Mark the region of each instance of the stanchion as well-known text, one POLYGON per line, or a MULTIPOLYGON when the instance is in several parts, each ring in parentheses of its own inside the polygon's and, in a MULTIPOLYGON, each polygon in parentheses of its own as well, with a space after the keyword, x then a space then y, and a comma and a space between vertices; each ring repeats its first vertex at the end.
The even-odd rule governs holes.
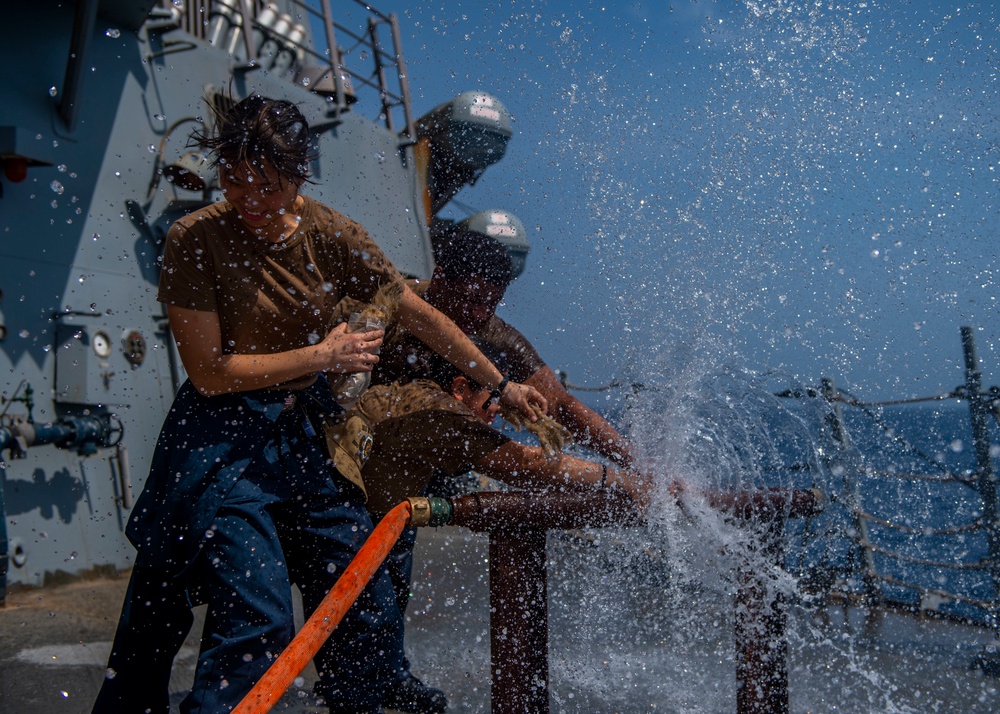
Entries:
MULTIPOLYGON (((637 525, 642 515, 625 495, 613 492, 541 495, 522 492, 482 492, 452 499, 446 523, 490 534, 491 712, 497 714, 549 713, 547 590, 545 545, 547 529, 637 525)), ((738 690, 737 714, 782 714, 788 711, 788 683, 785 603, 770 592, 761 578, 748 563, 738 573, 736 636, 738 690)), ((780 538, 785 518, 814 515, 820 510, 821 497, 816 491, 787 491, 773 489, 756 492, 703 492, 706 502, 737 520, 765 525, 760 549, 770 560, 781 560, 780 538)), ((420 506, 423 511, 447 510, 433 504, 420 506)))

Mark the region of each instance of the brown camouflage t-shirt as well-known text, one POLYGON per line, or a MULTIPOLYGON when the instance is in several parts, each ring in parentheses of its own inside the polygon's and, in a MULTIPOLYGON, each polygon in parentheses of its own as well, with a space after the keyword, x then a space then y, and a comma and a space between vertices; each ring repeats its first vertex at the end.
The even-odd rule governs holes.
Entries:
POLYGON ((367 509, 376 515, 384 514, 407 497, 421 495, 429 482, 436 474, 457 475, 467 472, 488 455, 510 441, 508 437, 479 420, 469 408, 429 380, 419 380, 403 384, 381 385, 369 388, 355 408, 369 420, 373 427, 373 448, 361 471, 368 496, 367 509))

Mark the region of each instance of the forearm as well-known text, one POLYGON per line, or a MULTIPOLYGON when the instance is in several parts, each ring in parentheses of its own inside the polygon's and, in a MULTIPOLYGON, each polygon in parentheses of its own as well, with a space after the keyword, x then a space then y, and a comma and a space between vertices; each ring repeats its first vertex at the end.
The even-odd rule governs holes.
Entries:
POLYGON ((620 466, 628 468, 633 464, 633 455, 629 443, 615 428, 596 412, 588 407, 567 391, 551 368, 544 366, 524 382, 534 387, 548 399, 550 407, 550 413, 557 421, 571 432, 578 443, 610 459, 620 466))
POLYGON ((337 325, 321 342, 281 352, 257 354, 227 354, 223 351, 220 325, 217 313, 168 306, 169 323, 183 364, 193 385, 202 394, 207 396, 265 388, 293 382, 303 383, 307 377, 321 371, 340 372, 369 372, 378 359, 374 353, 382 343, 382 330, 346 334, 345 324, 337 325))
POLYGON ((266 388, 294 381, 321 371, 321 362, 317 357, 316 345, 275 354, 245 355, 222 355, 216 359, 202 359, 189 366, 188 361, 183 361, 189 377, 198 391, 207 396, 266 388))
POLYGON ((648 501, 649 482, 647 478, 637 473, 606 466, 565 454, 556 459, 549 459, 540 448, 526 445, 511 441, 482 459, 475 467, 485 475, 516 487, 525 489, 556 486, 584 490, 598 490, 604 488, 621 488, 640 505, 645 505, 648 501))
POLYGON ((432 349, 469 377, 485 387, 493 388, 499 385, 503 377, 499 370, 486 358, 453 321, 420 298, 407 287, 401 300, 398 316, 401 325, 432 349))
POLYGON ((571 396, 569 401, 556 402, 553 412, 554 418, 571 432, 579 444, 610 459, 619 466, 628 467, 632 465, 633 459, 630 445, 618 431, 599 415, 571 396))

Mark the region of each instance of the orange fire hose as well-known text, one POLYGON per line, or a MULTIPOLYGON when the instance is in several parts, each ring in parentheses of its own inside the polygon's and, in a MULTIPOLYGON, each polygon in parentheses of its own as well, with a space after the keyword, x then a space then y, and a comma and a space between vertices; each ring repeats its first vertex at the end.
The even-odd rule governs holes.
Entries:
POLYGON ((373 576, 400 536, 411 516, 410 502, 402 502, 391 510, 379 523, 341 576, 300 630, 263 676, 232 712, 232 714, 267 714, 314 656, 339 623, 373 576))

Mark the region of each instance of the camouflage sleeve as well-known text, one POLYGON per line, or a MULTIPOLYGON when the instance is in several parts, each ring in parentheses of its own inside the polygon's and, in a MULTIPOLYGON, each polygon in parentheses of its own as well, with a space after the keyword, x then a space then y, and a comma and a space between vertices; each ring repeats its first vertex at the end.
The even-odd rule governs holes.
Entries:
POLYGON ((375 444, 362 472, 368 496, 368 509, 375 514, 385 513, 408 496, 421 495, 432 477, 439 473, 450 475, 465 473, 489 454, 508 442, 509 438, 476 418, 462 403, 444 392, 433 382, 422 381, 407 384, 373 388, 363 397, 360 407, 375 426, 373 432, 375 444))

